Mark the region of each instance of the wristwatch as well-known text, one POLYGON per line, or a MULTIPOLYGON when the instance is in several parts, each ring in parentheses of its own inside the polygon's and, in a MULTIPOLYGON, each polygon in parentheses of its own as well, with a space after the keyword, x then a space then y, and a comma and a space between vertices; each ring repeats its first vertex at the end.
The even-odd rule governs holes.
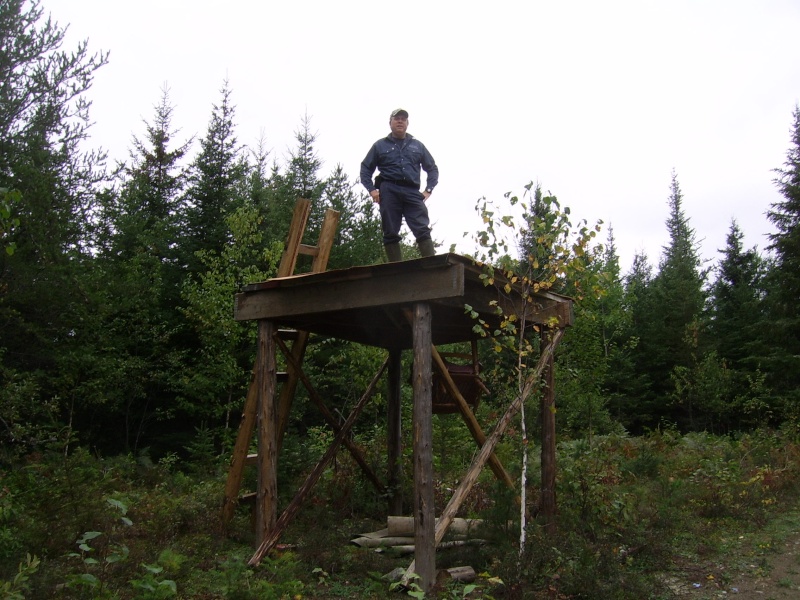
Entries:
POLYGON ((431 194, 433 190, 432 188, 427 188, 425 191, 426 193, 431 194))

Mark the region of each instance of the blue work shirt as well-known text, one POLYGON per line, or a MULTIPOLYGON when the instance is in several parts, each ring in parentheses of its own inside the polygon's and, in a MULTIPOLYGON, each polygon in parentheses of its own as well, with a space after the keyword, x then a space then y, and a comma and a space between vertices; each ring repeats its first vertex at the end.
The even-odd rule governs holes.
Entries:
POLYGON ((438 183, 439 171, 432 156, 425 146, 411 135, 407 133, 404 139, 396 139, 391 134, 375 142, 361 164, 360 177, 361 182, 370 193, 375 188, 372 176, 377 168, 384 180, 390 181, 396 184, 420 189, 421 169, 425 171, 427 175, 426 190, 432 190, 438 183))

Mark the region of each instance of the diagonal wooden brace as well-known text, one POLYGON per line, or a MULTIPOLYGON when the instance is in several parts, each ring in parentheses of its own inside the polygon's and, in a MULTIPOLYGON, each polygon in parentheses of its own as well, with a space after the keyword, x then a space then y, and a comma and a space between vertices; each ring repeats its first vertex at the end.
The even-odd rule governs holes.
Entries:
POLYGON ((298 491, 294 498, 281 514, 274 526, 259 546, 253 556, 248 562, 251 567, 260 563, 263 558, 274 546, 290 522, 296 515, 301 505, 328 465, 333 459, 343 441, 349 433, 357 418, 372 395, 380 378, 387 367, 389 362, 387 358, 352 411, 348 418, 339 431, 328 449, 309 475, 304 483, 298 491))
MULTIPOLYGON (((276 343, 295 372, 299 379, 307 389, 309 396, 334 432, 339 433, 340 427, 335 417, 329 410, 304 372, 292 353, 283 340, 276 337, 276 343)), ((385 494, 387 489, 370 467, 361 449, 351 439, 345 437, 343 443, 364 472, 367 477, 381 494, 385 494)))

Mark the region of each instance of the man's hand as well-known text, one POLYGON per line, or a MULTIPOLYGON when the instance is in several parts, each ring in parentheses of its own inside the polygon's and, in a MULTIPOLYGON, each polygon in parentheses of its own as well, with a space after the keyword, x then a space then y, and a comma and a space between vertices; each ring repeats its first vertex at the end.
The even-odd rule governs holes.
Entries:
POLYGON ((378 189, 375 189, 370 192, 370 195, 375 203, 380 203, 380 193, 378 189))
POLYGON ((424 201, 428 201, 426 200, 431 196, 431 192, 425 191, 422 192, 422 193, 424 201))

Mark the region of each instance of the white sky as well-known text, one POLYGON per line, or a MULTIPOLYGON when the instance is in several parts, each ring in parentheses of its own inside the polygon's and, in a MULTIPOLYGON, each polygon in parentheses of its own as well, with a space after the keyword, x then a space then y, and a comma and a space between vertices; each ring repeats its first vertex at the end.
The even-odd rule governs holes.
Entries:
POLYGON ((262 133, 274 157, 286 157, 304 114, 309 114, 324 177, 340 162, 353 181, 370 144, 387 133, 390 110, 401 106, 410 112, 409 131, 429 147, 441 171, 440 184, 428 202, 436 241, 469 251, 463 232, 482 228, 474 204, 483 196, 501 203, 505 192, 522 193, 525 183, 538 181, 572 211, 573 220, 604 221, 603 243, 609 223, 613 228, 624 272, 637 251, 644 251, 655 266, 668 239, 665 223, 673 168, 684 195, 684 210, 696 232, 702 257, 716 261, 733 217, 745 233, 745 247, 767 247, 766 234, 773 230, 764 212, 779 199, 771 170, 784 164, 789 147, 793 108, 800 100, 800 2, 793 0, 548 1, 528 0, 486 2, 319 0, 43 0, 44 6, 61 25, 69 24, 70 41, 89 38, 91 50, 110 50, 110 64, 98 71, 92 91, 93 141, 116 159, 125 159, 133 136, 144 137, 144 121, 151 121, 163 87, 169 87, 179 141, 204 134, 224 80, 230 81, 240 143, 254 146, 262 133))

